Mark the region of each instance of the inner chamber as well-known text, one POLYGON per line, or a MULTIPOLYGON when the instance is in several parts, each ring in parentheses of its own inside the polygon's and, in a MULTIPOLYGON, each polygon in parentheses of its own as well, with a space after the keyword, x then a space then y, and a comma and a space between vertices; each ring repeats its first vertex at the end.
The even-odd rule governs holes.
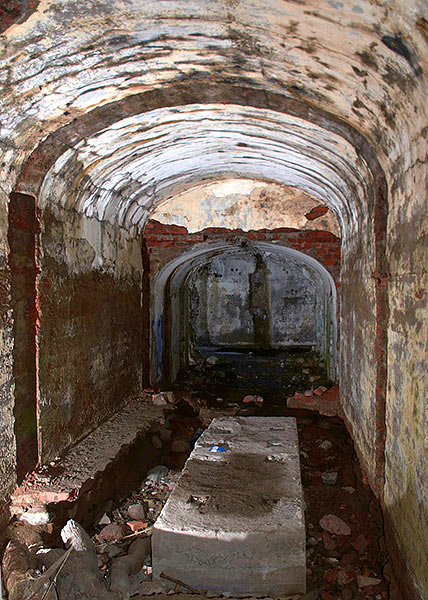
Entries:
POLYGON ((230 401, 241 390, 265 395, 268 400, 281 400, 297 391, 327 386, 336 381, 337 319, 336 287, 339 283, 340 240, 337 222, 326 206, 296 189, 251 182, 232 180, 191 192, 191 199, 174 198, 153 215, 145 230, 144 242, 151 267, 153 307, 152 322, 152 381, 164 385, 188 383, 196 389, 213 385, 212 393, 225 393, 230 401), (210 219, 214 226, 198 230, 204 222, 181 212, 181 206, 200 204, 193 214, 202 215, 210 197, 213 206, 213 197, 218 201, 210 219), (263 217, 263 209, 282 195, 283 199, 276 221, 272 224, 263 217), (245 226, 258 224, 262 227, 245 231, 245 226), (228 223, 227 212, 234 216, 228 223), (231 221, 235 228, 226 227, 231 221))

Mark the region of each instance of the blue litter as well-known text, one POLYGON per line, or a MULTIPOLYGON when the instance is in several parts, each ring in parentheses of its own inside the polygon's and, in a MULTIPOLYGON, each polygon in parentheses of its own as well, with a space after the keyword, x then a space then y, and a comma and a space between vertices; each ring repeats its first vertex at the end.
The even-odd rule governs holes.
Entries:
POLYGON ((212 445, 214 446, 211 446, 209 451, 212 452, 219 453, 228 451, 224 448, 216 445, 212 445))

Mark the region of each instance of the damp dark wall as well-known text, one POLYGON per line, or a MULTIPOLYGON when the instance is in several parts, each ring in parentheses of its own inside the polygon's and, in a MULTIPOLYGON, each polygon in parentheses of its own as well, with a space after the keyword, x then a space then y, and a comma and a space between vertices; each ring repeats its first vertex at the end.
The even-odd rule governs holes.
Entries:
POLYGON ((242 249, 224 253, 212 259, 191 275, 188 282, 188 293, 194 298, 191 318, 197 346, 236 346, 249 348, 286 348, 292 346, 316 346, 322 331, 318 331, 317 312, 323 308, 323 295, 317 293, 317 284, 314 273, 297 260, 274 257, 269 253, 242 249))
POLYGON ((70 213, 45 210, 42 216, 41 251, 39 286, 40 302, 39 361, 39 429, 42 459, 50 460, 84 436, 119 408, 122 402, 141 388, 142 367, 141 354, 141 252, 138 244, 117 228, 70 213))
POLYGON ((11 303, 14 319, 13 373, 15 388, 15 404, 14 408, 18 482, 22 480, 26 474, 34 469, 38 461, 38 452, 36 392, 36 333, 38 325, 38 313, 36 281, 38 272, 37 239, 39 228, 34 197, 26 194, 12 194, 9 209, 9 228, 8 237, 10 249, 9 264, 11 276, 11 303))
POLYGON ((6 511, 8 498, 15 485, 17 477, 16 466, 16 443, 14 433, 14 419, 13 414, 14 404, 13 367, 13 318, 10 300, 11 300, 10 270, 8 266, 8 259, 4 252, 4 244, 1 244, 0 251, 0 314, 1 318, 0 353, 0 441, 1 452, 0 475, 0 530, 9 518, 6 511))

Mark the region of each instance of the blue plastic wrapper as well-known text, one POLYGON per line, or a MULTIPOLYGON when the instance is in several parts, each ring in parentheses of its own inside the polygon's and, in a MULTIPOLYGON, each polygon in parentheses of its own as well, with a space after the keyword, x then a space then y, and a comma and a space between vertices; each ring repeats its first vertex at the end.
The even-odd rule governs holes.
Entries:
POLYGON ((211 446, 209 451, 211 452, 218 453, 225 452, 228 450, 220 446, 215 445, 211 446))

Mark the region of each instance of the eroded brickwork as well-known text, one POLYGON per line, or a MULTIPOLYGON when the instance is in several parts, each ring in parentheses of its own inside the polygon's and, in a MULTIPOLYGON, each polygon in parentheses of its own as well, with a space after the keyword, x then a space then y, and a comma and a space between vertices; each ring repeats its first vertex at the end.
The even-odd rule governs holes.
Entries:
POLYGON ((193 246, 201 242, 209 243, 223 240, 232 242, 238 239, 271 242, 286 246, 302 252, 311 256, 320 262, 332 276, 338 288, 340 287, 340 238, 328 231, 301 231, 291 228, 266 229, 246 232, 239 230, 229 230, 222 228, 208 228, 196 233, 189 233, 185 227, 174 225, 166 225, 150 219, 144 230, 144 239, 150 259, 150 268, 152 275, 156 274, 164 265, 193 246))

